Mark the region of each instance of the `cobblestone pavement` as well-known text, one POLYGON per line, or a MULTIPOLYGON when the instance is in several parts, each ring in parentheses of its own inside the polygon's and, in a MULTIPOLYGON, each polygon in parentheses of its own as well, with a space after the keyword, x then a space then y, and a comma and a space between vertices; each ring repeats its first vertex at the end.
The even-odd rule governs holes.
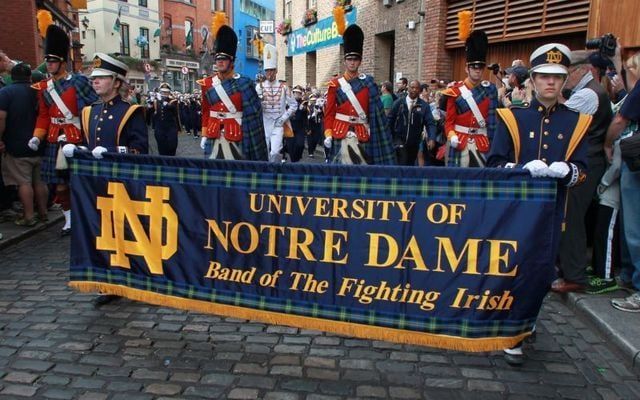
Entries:
MULTIPOLYGON (((540 317, 537 343, 528 345, 529 360, 521 369, 508 366, 498 353, 471 354, 377 341, 364 340, 311 331, 157 307, 123 299, 95 310, 90 302, 94 296, 75 292, 68 288, 69 238, 59 239, 57 225, 0 252, 0 398, 104 399, 123 400, 180 398, 277 399, 321 400, 358 398, 397 399, 522 399, 549 398, 588 399, 640 399, 640 383, 637 377, 595 330, 585 324, 553 295, 548 297, 540 317)), ((187 154, 183 147, 195 141, 187 137, 181 140, 181 154, 187 154)))

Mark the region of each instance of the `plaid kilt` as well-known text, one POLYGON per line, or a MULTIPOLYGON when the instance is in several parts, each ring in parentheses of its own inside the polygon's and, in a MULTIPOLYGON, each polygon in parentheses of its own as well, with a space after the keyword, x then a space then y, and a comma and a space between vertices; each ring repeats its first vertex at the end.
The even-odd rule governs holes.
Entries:
MULTIPOLYGON (((41 176, 43 181, 48 184, 54 184, 67 183, 67 179, 64 178, 59 171, 55 169, 58 149, 58 143, 53 143, 45 142, 45 153, 42 160, 41 167, 41 176)), ((63 174, 67 174, 67 172, 63 172, 63 174)))

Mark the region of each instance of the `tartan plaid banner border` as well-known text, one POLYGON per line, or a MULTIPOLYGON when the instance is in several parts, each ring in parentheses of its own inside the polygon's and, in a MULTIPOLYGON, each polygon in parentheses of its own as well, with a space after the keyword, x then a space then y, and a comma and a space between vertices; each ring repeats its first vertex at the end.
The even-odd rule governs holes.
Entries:
POLYGON ((305 164, 290 165, 106 154, 103 161, 81 154, 71 160, 72 200, 78 211, 74 213, 70 285, 81 291, 99 291, 159 305, 304 328, 324 330, 351 336, 470 351, 488 351, 512 346, 530 333, 553 275, 553 254, 558 236, 562 195, 553 179, 533 179, 523 170, 485 169, 330 166, 305 164), (306 284, 324 285, 319 291, 306 284), (262 283, 265 276, 274 283, 262 283))
POLYGON ((397 197, 416 196, 434 198, 447 198, 465 200, 512 200, 541 202, 556 202, 556 182, 551 180, 517 180, 497 179, 493 180, 433 179, 408 177, 362 176, 342 176, 301 173, 294 170, 269 171, 266 167, 264 172, 252 172, 240 169, 234 170, 220 168, 220 163, 210 162, 209 168, 164 166, 115 161, 107 163, 92 159, 80 159, 74 158, 71 163, 72 174, 111 179, 157 182, 267 191, 277 191, 299 193, 322 193, 336 195, 351 195, 397 197))
POLYGON ((359 310, 307 302, 253 295, 246 293, 234 292, 214 289, 210 290, 150 276, 142 278, 121 270, 105 270, 87 266, 81 270, 71 269, 70 281, 97 282, 119 285, 169 296, 214 303, 309 317, 381 327, 400 329, 432 334, 446 335, 477 339, 489 337, 517 336, 531 331, 535 324, 535 318, 520 321, 506 320, 485 320, 451 319, 432 317, 419 318, 405 314, 391 314, 373 310, 359 310))

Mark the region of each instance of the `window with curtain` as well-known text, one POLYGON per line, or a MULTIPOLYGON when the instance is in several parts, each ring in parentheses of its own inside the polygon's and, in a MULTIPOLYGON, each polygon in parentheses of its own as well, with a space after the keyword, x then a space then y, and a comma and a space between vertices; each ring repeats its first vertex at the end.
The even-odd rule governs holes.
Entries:
POLYGON ((147 39, 147 44, 143 47, 141 49, 141 58, 150 58, 149 53, 149 29, 147 28, 140 28, 140 36, 141 36, 147 39))
POLYGON ((129 25, 127 24, 121 24, 120 29, 121 39, 120 50, 120 54, 123 55, 129 56, 130 54, 130 44, 129 25))

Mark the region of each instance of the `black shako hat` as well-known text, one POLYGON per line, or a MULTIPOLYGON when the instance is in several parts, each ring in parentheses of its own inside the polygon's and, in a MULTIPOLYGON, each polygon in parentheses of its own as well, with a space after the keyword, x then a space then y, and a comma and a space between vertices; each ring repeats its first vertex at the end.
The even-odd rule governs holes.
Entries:
POLYGON ((466 65, 477 64, 486 64, 486 56, 488 48, 488 40, 487 36, 485 32, 481 30, 473 30, 470 34, 465 43, 466 61, 466 65))
POLYGON ((70 45, 69 37, 63 29, 55 25, 50 25, 47 29, 45 41, 45 60, 52 61, 67 61, 70 45))
POLYGON ((363 49, 364 35, 362 30, 359 26, 355 24, 350 24, 346 29, 343 34, 344 58, 356 56, 362 58, 363 49))
POLYGON ((219 30, 216 36, 215 41, 214 50, 215 48, 215 58, 229 58, 234 60, 236 54, 238 42, 238 38, 235 32, 232 28, 227 25, 223 25, 219 30))

